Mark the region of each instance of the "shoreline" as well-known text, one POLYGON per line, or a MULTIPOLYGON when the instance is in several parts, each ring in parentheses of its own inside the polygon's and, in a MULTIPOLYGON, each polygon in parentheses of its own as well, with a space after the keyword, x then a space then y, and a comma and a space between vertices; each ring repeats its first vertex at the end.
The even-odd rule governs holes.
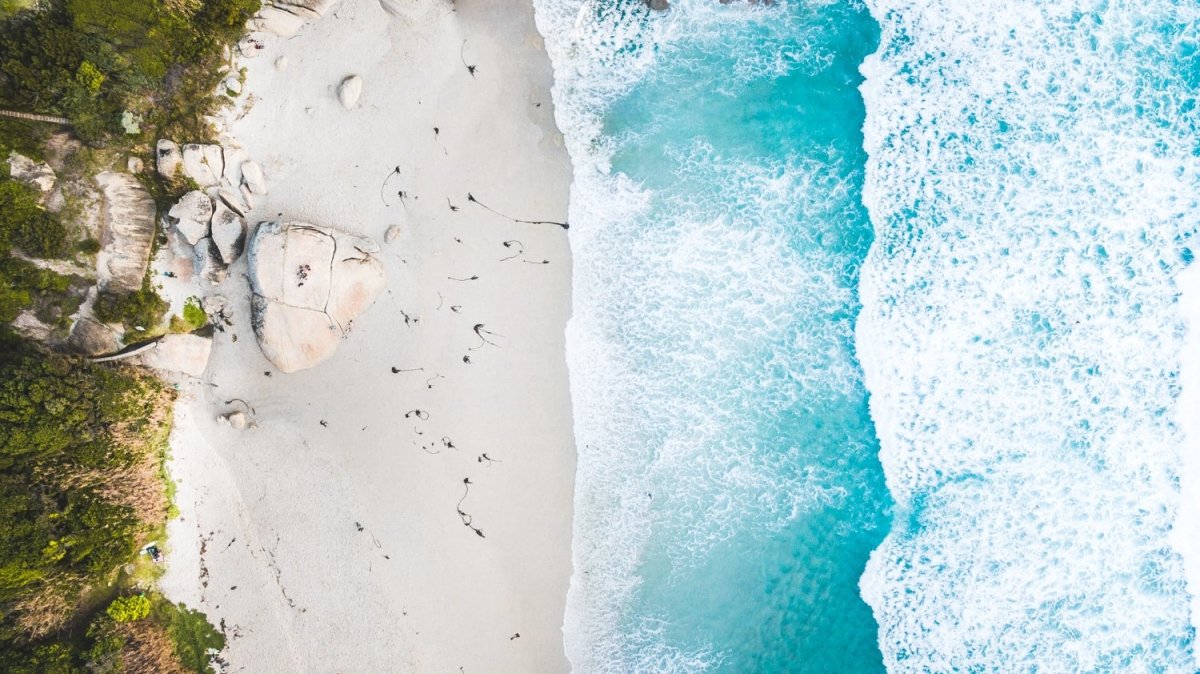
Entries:
POLYGON ((570 543, 575 461, 563 331, 570 311, 570 250, 560 227, 511 220, 565 221, 572 168, 554 121, 551 68, 528 0, 459 3, 456 12, 436 4, 387 14, 377 2, 345 0, 289 38, 264 36, 261 54, 238 64, 247 67, 245 91, 230 116, 229 131, 262 166, 270 189, 246 220, 306 221, 369 236, 381 244, 388 289, 359 317, 331 360, 292 375, 275 372, 259 350, 250 327, 244 258, 234 265, 221 287, 201 289, 228 298, 234 326, 217 335, 206 376, 183 390, 172 440, 180 519, 171 522, 172 555, 162 587, 172 599, 202 608, 230 637, 223 658, 235 668, 305 671, 567 671, 562 628, 571 563, 570 543), (239 408, 236 398, 253 407, 252 427, 241 431, 217 425, 217 415, 239 408), (338 102, 337 84, 353 73, 363 77, 363 96, 349 111, 338 102), (402 229, 398 240, 384 244, 384 232, 395 224, 402 229), (417 409, 426 413, 418 424, 404 415, 417 409), (495 344, 480 343, 479 323, 495 344))

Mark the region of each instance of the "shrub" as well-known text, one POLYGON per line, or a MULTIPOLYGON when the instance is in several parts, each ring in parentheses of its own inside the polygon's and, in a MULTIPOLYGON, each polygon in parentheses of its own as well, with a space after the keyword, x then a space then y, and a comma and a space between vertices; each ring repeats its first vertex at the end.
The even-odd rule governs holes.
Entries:
POLYGON ((155 603, 154 613, 156 622, 165 626, 174 646, 175 655, 184 666, 193 671, 208 674, 213 674, 210 652, 221 650, 225 645, 225 637, 210 623, 202 612, 187 608, 183 603, 173 604, 164 600, 155 603))
POLYGON ((66 228, 57 217, 41 208, 33 188, 12 180, 0 180, 0 254, 6 253, 9 248, 15 246, 31 256, 45 258, 62 257, 67 251, 68 245, 66 228))
POLYGON ((88 237, 80 242, 77 247, 78 252, 87 255, 93 255, 98 253, 101 249, 101 244, 97 239, 88 237))
POLYGON ((105 611, 108 616, 118 623, 125 623, 140 620, 148 616, 151 609, 151 601, 143 594, 124 597, 118 597, 111 602, 105 611))
POLYGON ((139 328, 148 331, 159 325, 169 306, 146 281, 139 290, 131 293, 123 293, 101 292, 92 308, 94 315, 104 323, 122 323, 127 330, 135 331, 139 328))

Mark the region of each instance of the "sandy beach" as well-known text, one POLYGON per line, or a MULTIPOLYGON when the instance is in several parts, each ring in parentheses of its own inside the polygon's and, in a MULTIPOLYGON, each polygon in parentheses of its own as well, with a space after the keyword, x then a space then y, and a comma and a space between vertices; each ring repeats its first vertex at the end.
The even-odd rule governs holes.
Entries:
POLYGON ((263 168, 270 196, 258 199, 247 221, 298 220, 369 236, 380 242, 388 287, 358 319, 332 359, 295 375, 277 372, 260 352, 251 328, 245 258, 236 262, 222 286, 171 290, 227 297, 233 326, 218 334, 206 376, 184 385, 171 443, 180 517, 171 523, 169 567, 161 585, 172 599, 200 607, 227 632, 227 672, 566 672, 561 633, 570 566, 571 509, 575 461, 563 331, 570 309, 570 257, 565 230, 555 225, 513 221, 565 221, 571 168, 552 115, 551 70, 527 0, 423 1, 389 13, 375 0, 344 0, 290 38, 262 35, 262 52, 238 64, 247 68, 245 89, 227 131, 263 168), (362 96, 351 110, 338 102, 338 84, 350 74, 363 77, 362 96), (218 414, 249 409, 252 427, 240 431, 217 423, 218 414), (397 224, 402 235, 384 244, 384 232, 397 224))

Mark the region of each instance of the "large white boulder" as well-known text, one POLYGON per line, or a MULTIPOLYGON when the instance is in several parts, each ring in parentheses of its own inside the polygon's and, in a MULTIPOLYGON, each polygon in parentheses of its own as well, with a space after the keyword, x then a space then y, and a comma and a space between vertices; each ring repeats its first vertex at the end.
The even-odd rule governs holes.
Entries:
POLYGON ((209 234, 210 222, 214 212, 214 205, 212 199, 201 191, 194 190, 187 193, 168 211, 167 220, 189 244, 194 245, 202 238, 209 234))
POLYGON ((351 109, 357 104, 362 92, 363 86, 363 80, 361 76, 357 75, 352 75, 343 79, 338 88, 338 94, 339 100, 344 108, 351 109))
POLYGON ((212 348, 212 339, 192 334, 169 334, 160 339, 155 347, 135 357, 138 364, 153 369, 181 373, 198 378, 202 376, 207 368, 212 348))
POLYGON ((166 139, 161 139, 157 142, 156 151, 156 163, 157 171, 165 178, 170 179, 174 178, 182 165, 182 155, 180 147, 173 141, 166 139))
POLYGON ((260 224, 250 244, 248 254, 252 292, 252 321, 262 352, 280 371, 289 372, 310 368, 331 356, 357 316, 372 303, 386 285, 382 264, 373 255, 379 248, 372 240, 329 228, 299 222, 293 223, 266 222, 260 224))

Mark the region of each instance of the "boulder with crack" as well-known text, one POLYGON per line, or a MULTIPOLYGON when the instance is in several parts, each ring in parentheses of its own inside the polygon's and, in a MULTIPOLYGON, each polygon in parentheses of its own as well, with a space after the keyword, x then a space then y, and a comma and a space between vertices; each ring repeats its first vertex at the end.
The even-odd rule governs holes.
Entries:
POLYGON ((201 188, 216 186, 219 182, 224 170, 224 165, 222 148, 218 145, 185 144, 182 148, 182 167, 185 175, 190 178, 201 188))
POLYGON ((248 255, 252 295, 252 324, 264 355, 282 372, 293 372, 310 368, 330 357, 356 317, 372 303, 385 286, 383 266, 374 255, 380 249, 373 240, 326 227, 300 222, 265 222, 260 224, 249 246, 248 255))

